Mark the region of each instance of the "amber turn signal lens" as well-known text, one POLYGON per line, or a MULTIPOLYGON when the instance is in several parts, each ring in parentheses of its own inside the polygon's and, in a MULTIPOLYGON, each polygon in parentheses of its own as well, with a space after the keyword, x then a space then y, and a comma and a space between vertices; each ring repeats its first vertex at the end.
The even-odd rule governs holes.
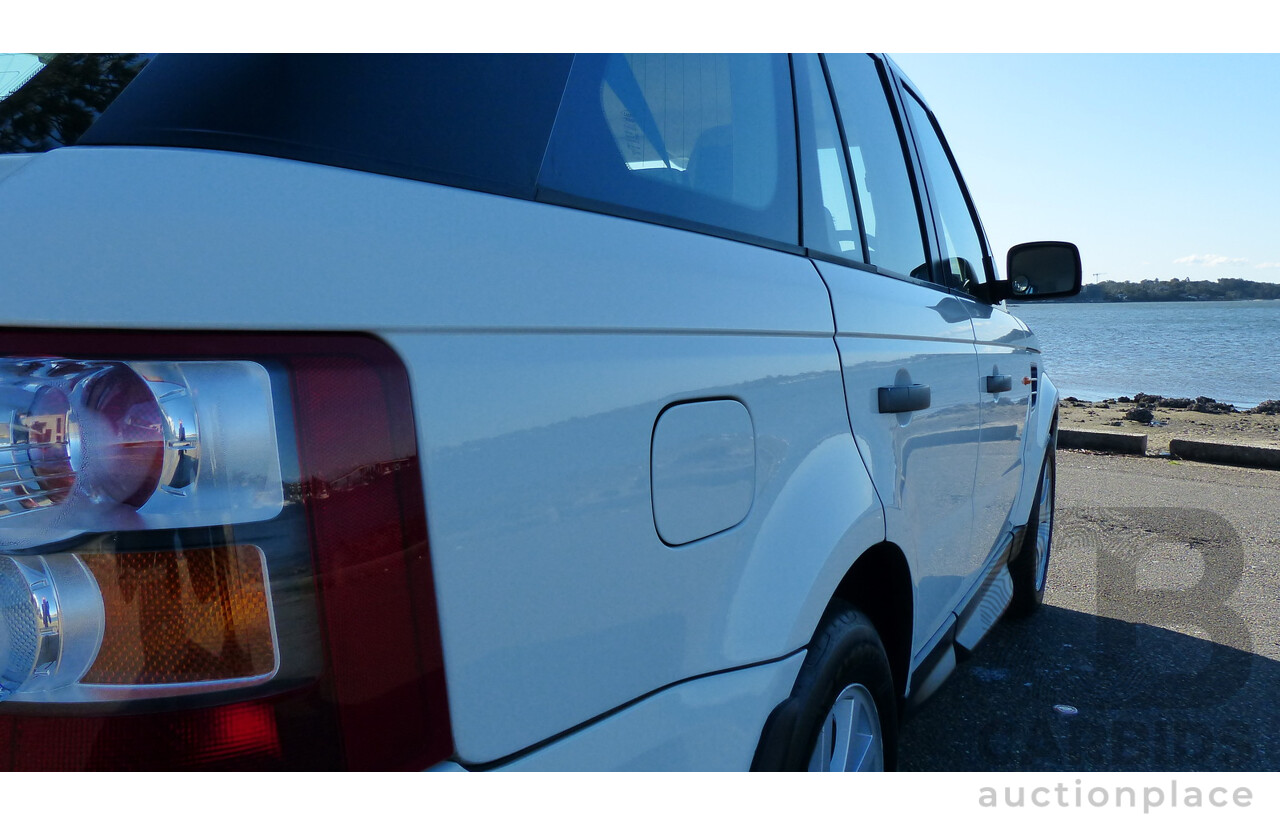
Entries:
POLYGON ((167 685, 245 679, 270 675, 277 665, 265 566, 261 550, 253 546, 225 546, 175 551, 80 554, 80 558, 99 583, 105 613, 105 630, 98 657, 80 682, 105 685, 167 685))

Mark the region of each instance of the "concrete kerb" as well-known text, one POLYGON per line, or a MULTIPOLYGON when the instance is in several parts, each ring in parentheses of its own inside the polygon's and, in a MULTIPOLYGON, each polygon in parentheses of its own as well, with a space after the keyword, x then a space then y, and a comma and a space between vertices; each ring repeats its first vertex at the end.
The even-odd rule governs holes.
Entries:
POLYGON ((1221 444, 1180 439, 1171 439, 1169 451, 1172 456, 1185 460, 1265 469, 1280 470, 1280 449, 1255 446, 1221 444))
POLYGON ((1137 434, 1060 429, 1058 433, 1058 449, 1081 449, 1146 456, 1147 435, 1137 434))
MULTIPOLYGON (((1256 446, 1224 444, 1177 439, 1170 439, 1169 456, 1183 460, 1264 469, 1280 470, 1280 449, 1256 446)), ((1147 436, 1143 434, 1073 430, 1061 429, 1058 434, 1058 448, 1063 449, 1080 449, 1111 453, 1145 456, 1147 452, 1147 436)))

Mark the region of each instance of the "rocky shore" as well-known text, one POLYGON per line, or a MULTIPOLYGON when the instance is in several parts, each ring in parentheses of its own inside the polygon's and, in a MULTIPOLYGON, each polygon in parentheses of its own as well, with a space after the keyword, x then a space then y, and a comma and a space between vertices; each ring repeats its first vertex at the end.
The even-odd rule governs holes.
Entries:
POLYGON ((1111 431, 1147 435, 1147 453, 1157 455, 1168 452, 1170 439, 1185 439, 1217 443, 1280 448, 1280 401, 1270 400, 1248 410, 1240 410, 1207 397, 1189 398, 1171 398, 1140 393, 1093 403, 1066 396, 1060 403, 1059 420, 1061 429, 1111 431))

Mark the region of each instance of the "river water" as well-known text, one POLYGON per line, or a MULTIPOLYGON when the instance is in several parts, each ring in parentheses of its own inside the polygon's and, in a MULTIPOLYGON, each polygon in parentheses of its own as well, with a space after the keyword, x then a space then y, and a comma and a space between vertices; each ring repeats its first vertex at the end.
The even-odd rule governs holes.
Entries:
POLYGON ((1247 409, 1269 399, 1280 399, 1280 300, 1223 302, 1063 303, 1026 304, 1010 307, 1014 314, 1023 319, 1039 337, 1043 348, 1045 369, 1063 395, 1094 401, 1142 392, 1173 397, 1206 396, 1247 409))

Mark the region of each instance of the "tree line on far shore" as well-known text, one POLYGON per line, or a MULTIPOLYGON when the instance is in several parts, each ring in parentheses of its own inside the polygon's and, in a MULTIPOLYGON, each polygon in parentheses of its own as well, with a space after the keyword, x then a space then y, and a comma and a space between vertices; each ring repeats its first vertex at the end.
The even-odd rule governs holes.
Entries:
POLYGON ((1126 282, 1104 281, 1085 285, 1077 296, 1055 300, 1067 302, 1128 302, 1195 301, 1272 300, 1280 299, 1280 283, 1255 282, 1237 278, 1220 278, 1215 282, 1173 278, 1167 280, 1149 279, 1138 282, 1126 282))

